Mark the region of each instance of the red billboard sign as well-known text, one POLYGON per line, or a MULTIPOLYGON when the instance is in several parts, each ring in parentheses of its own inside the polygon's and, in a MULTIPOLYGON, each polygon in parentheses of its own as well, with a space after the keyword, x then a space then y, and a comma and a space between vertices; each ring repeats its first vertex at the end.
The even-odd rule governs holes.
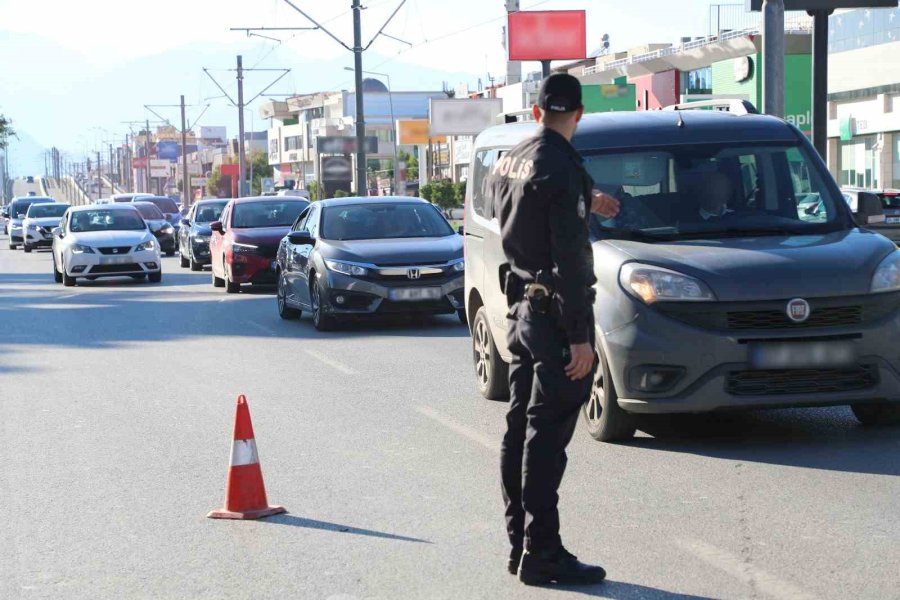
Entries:
POLYGON ((508 42, 509 60, 514 61, 568 60, 578 60, 585 59, 587 54, 586 41, 586 13, 582 10, 571 11, 524 11, 508 13, 508 42))
POLYGON ((147 157, 132 157, 132 168, 137 169, 147 169, 147 157))

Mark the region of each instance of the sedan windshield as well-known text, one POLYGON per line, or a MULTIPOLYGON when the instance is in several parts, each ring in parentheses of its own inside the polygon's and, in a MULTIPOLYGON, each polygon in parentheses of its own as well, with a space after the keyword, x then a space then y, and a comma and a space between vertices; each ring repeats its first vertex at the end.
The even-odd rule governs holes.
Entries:
POLYGON ((630 153, 596 154, 587 157, 585 165, 595 182, 595 188, 614 196, 620 200, 622 210, 616 218, 604 220, 596 214, 592 216, 591 231, 594 239, 623 238, 650 241, 657 239, 684 239, 733 236, 819 234, 853 227, 844 200, 827 186, 825 177, 804 146, 796 145, 775 146, 769 145, 699 145, 630 153))
POLYGON ((144 221, 136 210, 120 210, 100 208, 75 212, 71 216, 70 231, 75 232, 85 232, 119 230, 129 231, 147 229, 144 221))
POLYGON ((69 204, 48 203, 46 204, 32 204, 29 208, 27 214, 27 218, 44 218, 61 217, 69 207, 69 204))
POLYGON ((195 222, 200 223, 210 223, 219 220, 223 210, 227 203, 227 200, 220 203, 212 203, 199 205, 197 208, 195 222))
POLYGON ((240 228, 286 227, 293 224, 297 217, 310 203, 303 201, 293 200, 289 201, 270 201, 244 202, 235 204, 232 219, 232 227, 240 228))
POLYGON ((156 205, 149 203, 142 202, 140 203, 135 203, 134 206, 145 220, 164 220, 164 217, 162 213, 156 205))
POLYGON ((321 235, 327 239, 346 240, 385 239, 431 237, 443 237, 455 234, 450 225, 433 205, 416 203, 367 203, 361 204, 335 206, 324 209, 321 235))
POLYGON ((138 198, 137 200, 141 202, 148 202, 157 206, 162 213, 180 213, 178 206, 171 198, 161 197, 148 197, 146 198, 138 198))

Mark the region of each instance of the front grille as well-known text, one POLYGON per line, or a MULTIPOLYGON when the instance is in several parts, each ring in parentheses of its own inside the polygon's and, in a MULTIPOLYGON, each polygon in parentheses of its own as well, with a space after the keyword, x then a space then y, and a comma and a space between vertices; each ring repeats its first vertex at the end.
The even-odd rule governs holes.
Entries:
POLYGON ((109 265, 96 265, 90 268, 90 274, 115 273, 144 272, 137 263, 125 263, 127 264, 109 265))
POLYGON ((105 255, 126 254, 130 252, 131 248, 132 247, 127 246, 123 247, 103 247, 97 248, 101 253, 105 255))
POLYGON ((40 228, 42 232, 43 233, 48 235, 52 234, 53 226, 41 226, 40 228))
POLYGON ((812 310, 810 316, 806 321, 798 323, 792 321, 788 318, 785 310, 727 312, 727 329, 746 330, 775 329, 797 329, 827 327, 841 327, 862 324, 863 316, 862 306, 850 306, 827 307, 812 310))
POLYGON ((786 312, 788 300, 749 302, 660 302, 653 305, 656 310, 669 317, 700 328, 724 331, 786 331, 851 327, 871 324, 897 312, 900 307, 900 293, 883 293, 862 296, 808 299, 811 311, 808 320, 798 324, 789 319, 786 312))
POLYGON ((455 312, 450 304, 445 298, 440 300, 418 301, 405 301, 407 302, 385 300, 379 305, 378 312, 389 314, 412 313, 422 312, 425 313, 446 313, 455 312))
POLYGON ((878 382, 878 370, 876 365, 863 365, 851 368, 833 369, 752 370, 732 372, 728 374, 726 389, 729 394, 740 396, 756 396, 828 393, 862 390, 874 387, 878 382))
POLYGON ((254 251, 254 254, 262 255, 263 257, 272 259, 276 258, 278 250, 278 244, 274 245, 258 245, 258 250, 254 251))

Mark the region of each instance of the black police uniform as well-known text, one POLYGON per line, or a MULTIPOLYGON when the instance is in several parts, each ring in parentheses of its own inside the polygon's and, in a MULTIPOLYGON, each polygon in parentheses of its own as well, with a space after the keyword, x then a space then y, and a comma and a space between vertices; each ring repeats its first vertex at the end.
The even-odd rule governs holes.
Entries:
POLYGON ((571 344, 590 343, 594 348, 593 289, 595 278, 589 236, 589 220, 593 181, 584 168, 581 157, 567 139, 552 129, 542 127, 534 137, 517 145, 495 165, 488 180, 501 226, 503 248, 508 260, 509 276, 499 275, 506 281, 509 305, 507 342, 513 357, 509 372, 511 396, 501 458, 502 485, 509 539, 514 549, 524 546, 527 552, 552 552, 561 548, 557 492, 566 467, 566 447, 571 440, 580 409, 589 397, 594 373, 574 382, 565 373, 571 344), (543 289, 529 284, 540 283, 552 294, 543 298, 543 289), (526 292, 539 291, 530 299, 524 299, 526 292))

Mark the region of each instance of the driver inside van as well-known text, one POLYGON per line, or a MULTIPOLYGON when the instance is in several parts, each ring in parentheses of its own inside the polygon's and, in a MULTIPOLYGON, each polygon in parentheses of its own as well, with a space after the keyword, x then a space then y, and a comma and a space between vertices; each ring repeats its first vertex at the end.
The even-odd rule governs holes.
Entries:
POLYGON ((716 221, 735 212, 727 207, 730 200, 733 196, 733 186, 727 175, 717 171, 712 171, 703 174, 695 188, 697 194, 699 198, 699 218, 705 222, 716 221))

